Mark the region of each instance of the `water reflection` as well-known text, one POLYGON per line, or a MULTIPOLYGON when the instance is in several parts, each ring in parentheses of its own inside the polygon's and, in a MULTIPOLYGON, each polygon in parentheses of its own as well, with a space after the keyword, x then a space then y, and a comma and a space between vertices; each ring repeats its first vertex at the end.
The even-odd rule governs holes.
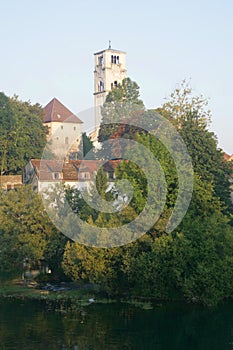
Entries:
POLYGON ((5 350, 40 350, 106 350, 140 350, 175 350, 203 350, 224 350, 233 349, 233 336, 232 332, 233 320, 233 303, 228 303, 212 310, 189 305, 170 304, 156 307, 152 310, 142 310, 128 304, 92 305, 73 314, 61 314, 48 309, 48 305, 41 302, 29 302, 0 300, 0 349, 5 350))

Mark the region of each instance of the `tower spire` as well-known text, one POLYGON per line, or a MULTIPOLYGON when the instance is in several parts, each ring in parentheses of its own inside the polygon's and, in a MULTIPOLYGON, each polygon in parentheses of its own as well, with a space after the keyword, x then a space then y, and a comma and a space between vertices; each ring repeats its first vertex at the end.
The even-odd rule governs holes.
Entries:
POLYGON ((111 49, 111 40, 109 40, 109 49, 111 49))

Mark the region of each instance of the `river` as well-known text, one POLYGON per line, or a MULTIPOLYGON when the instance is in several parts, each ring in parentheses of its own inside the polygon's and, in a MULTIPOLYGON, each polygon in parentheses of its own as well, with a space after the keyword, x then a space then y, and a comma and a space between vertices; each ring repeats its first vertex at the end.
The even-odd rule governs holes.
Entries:
POLYGON ((175 303, 155 305, 153 309, 142 309, 129 304, 92 304, 72 314, 57 312, 48 307, 44 302, 0 299, 0 350, 7 350, 106 350, 177 350, 222 350, 233 349, 233 303, 226 303, 215 308, 209 309, 198 306, 175 303))

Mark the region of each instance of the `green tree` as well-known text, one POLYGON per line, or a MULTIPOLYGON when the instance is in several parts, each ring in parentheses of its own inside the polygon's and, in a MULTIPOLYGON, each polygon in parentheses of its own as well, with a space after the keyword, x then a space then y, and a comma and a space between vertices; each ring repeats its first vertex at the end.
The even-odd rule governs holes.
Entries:
POLYGON ((1 177, 5 172, 7 168, 7 165, 8 161, 7 157, 9 153, 9 149, 11 149, 14 147, 16 130, 16 120, 9 100, 4 93, 1 92, 0 95, 0 148, 1 170, 1 177))
POLYGON ((101 142, 113 137, 129 134, 133 132, 133 130, 135 134, 135 128, 131 127, 127 124, 134 124, 129 122, 138 117, 145 108, 141 99, 140 101, 139 87, 137 83, 132 81, 130 78, 125 78, 119 85, 109 92, 106 98, 106 100, 102 109, 102 121, 100 127, 98 139, 101 142), (117 123, 117 120, 119 120, 119 116, 123 117, 126 121, 123 123, 117 123))
POLYGON ((64 246, 67 240, 52 224, 44 208, 40 195, 37 194, 28 186, 15 191, 1 192, 0 217, 0 258, 1 266, 10 270, 21 266, 23 260, 27 258, 33 261, 44 258, 51 267, 57 268, 62 259, 64 246))
POLYGON ((233 231, 225 216, 217 210, 213 214, 206 217, 202 216, 190 219, 188 217, 184 220, 182 229, 175 234, 173 245, 173 267, 171 270, 177 286, 183 296, 187 299, 209 305, 214 304, 232 295, 233 289, 232 279, 233 263, 232 255, 233 251, 233 231))
POLYGON ((213 195, 218 197, 222 200, 222 205, 230 210, 231 206, 230 189, 230 185, 229 181, 231 173, 231 166, 224 158, 223 151, 218 148, 216 136, 211 132, 204 125, 200 125, 196 116, 196 112, 191 114, 188 114, 181 130, 180 133, 187 146, 190 155, 192 159, 192 162, 195 173, 199 175, 203 181, 209 182, 213 184, 214 191, 213 195))
POLYGON ((93 147, 93 143, 90 138, 91 137, 88 137, 86 133, 85 131, 82 135, 83 149, 83 156, 84 158, 93 147))
POLYGON ((155 110, 168 119, 175 125, 182 137, 187 147, 192 160, 194 171, 201 177, 203 181, 211 182, 214 187, 214 192, 213 194, 221 199, 223 207, 228 208, 230 211, 232 206, 230 198, 230 185, 229 180, 232 170, 230 164, 225 161, 223 155, 223 151, 217 147, 217 139, 214 133, 210 132, 208 128, 211 121, 211 113, 208 107, 208 100, 203 97, 203 95, 194 95, 190 84, 184 80, 171 94, 165 103, 159 108, 155 110))
POLYGON ((195 95, 189 81, 183 80, 174 90, 166 100, 162 107, 156 110, 174 123, 177 127, 179 129, 183 127, 183 124, 187 119, 190 114, 195 116, 196 120, 198 120, 198 125, 206 127, 211 121, 211 112, 208 108, 208 100, 202 95, 195 95))
POLYGON ((136 105, 140 108, 138 109, 144 108, 144 104, 143 104, 142 100, 139 99, 140 94, 139 91, 139 87, 137 83, 133 81, 128 77, 128 78, 123 79, 122 83, 117 86, 110 91, 106 98, 106 103, 118 102, 129 103, 136 105))
POLYGON ((46 143, 46 135, 47 129, 43 125, 43 110, 39 104, 32 105, 30 102, 23 102, 18 100, 17 95, 10 99, 1 93, 0 100, 2 105, 0 115, 1 113, 0 124, 1 125, 0 138, 1 173, 6 175, 9 174, 20 174, 22 171, 22 167, 26 165, 30 158, 40 158, 46 143))

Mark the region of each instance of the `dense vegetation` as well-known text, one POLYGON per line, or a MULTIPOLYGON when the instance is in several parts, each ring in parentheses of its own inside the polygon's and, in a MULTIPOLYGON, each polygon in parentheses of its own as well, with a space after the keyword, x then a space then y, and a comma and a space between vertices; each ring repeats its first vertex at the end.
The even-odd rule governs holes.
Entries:
MULTIPOLYGON (((166 103, 157 110, 146 110, 139 96, 139 87, 128 78, 110 93, 103 108, 103 123, 100 129, 99 137, 100 141, 118 137, 134 140, 145 146, 153 153, 163 169, 167 185, 166 201, 162 215, 146 234, 138 240, 125 246, 112 248, 94 248, 76 243, 63 236, 51 223, 45 211, 39 196, 27 188, 13 192, 1 193, 0 218, 0 267, 6 269, 19 268, 26 257, 32 260, 45 259, 52 268, 53 273, 63 279, 65 275, 72 280, 89 282, 97 284, 110 296, 154 297, 160 299, 169 299, 180 298, 209 305, 214 304, 225 298, 233 297, 233 242, 232 209, 230 198, 229 178, 232 171, 231 164, 224 161, 223 152, 217 148, 217 141, 215 135, 209 131, 210 113, 206 108, 207 101, 201 97, 193 96, 191 88, 184 82, 172 94, 166 103), (128 123, 133 118, 150 118, 154 120, 158 112, 170 121, 177 129, 185 142, 192 160, 194 172, 194 186, 192 198, 188 211, 179 226, 171 233, 166 233, 166 225, 176 202, 179 183, 173 158, 165 147, 156 137, 156 132, 151 134, 128 123), (125 108, 122 104, 125 100, 138 108, 127 111, 128 115, 123 125, 109 123, 120 108, 125 108)), ((143 171, 132 161, 122 161, 116 171, 117 179, 127 179, 132 182, 134 190, 133 197, 128 206, 120 213, 103 213, 93 209, 86 204, 80 191, 67 189, 67 197, 73 209, 83 220, 100 227, 119 227, 132 220, 143 211, 147 195, 147 183, 143 171)), ((108 179, 101 169, 97 176, 97 188, 101 196, 108 201, 114 200, 114 190, 106 192, 108 179)))
POLYGON ((32 105, 30 102, 22 102, 15 96, 12 98, 7 97, 4 93, 0 93, 0 145, 1 175, 16 174, 21 174, 23 168, 31 158, 40 158, 44 147, 46 143, 46 127, 44 127, 42 123, 43 117, 43 110, 39 104, 32 105))

